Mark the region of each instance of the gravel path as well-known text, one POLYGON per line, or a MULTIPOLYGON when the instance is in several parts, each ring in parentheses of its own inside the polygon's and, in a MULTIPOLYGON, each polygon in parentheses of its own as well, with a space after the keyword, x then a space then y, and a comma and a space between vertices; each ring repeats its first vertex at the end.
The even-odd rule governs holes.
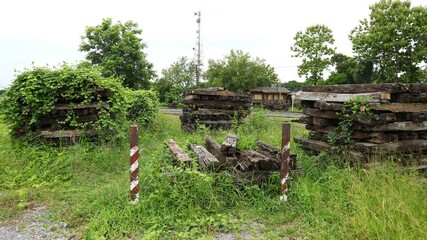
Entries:
POLYGON ((44 239, 53 240, 63 240, 70 239, 70 234, 66 230, 66 223, 55 223, 47 220, 46 211, 46 206, 38 206, 38 207, 31 209, 26 210, 24 214, 19 218, 14 220, 6 225, 0 227, 0 240, 9 240, 13 239, 26 240, 44 239))

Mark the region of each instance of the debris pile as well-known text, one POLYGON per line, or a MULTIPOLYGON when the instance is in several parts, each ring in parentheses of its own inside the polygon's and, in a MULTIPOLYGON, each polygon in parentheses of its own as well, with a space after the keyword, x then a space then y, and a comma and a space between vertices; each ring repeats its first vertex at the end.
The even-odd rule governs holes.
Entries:
POLYGON ((212 129, 228 129, 232 127, 234 119, 238 120, 250 114, 251 100, 250 95, 242 93, 237 93, 226 90, 223 88, 216 87, 214 88, 208 88, 192 90, 186 93, 182 102, 188 106, 183 109, 183 114, 180 118, 183 129, 189 132, 196 130, 198 124, 202 124, 212 129))
MULTIPOLYGON (((205 137, 206 147, 199 144, 189 144, 188 148, 196 155, 200 171, 220 172, 227 171, 231 173, 235 178, 235 182, 240 182, 242 181, 257 184, 267 181, 271 173, 280 171, 280 149, 273 146, 262 141, 256 141, 259 151, 249 150, 240 150, 236 147, 238 139, 234 134, 229 134, 222 144, 209 137, 205 137)), ((189 165, 191 162, 189 155, 181 148, 177 145, 173 139, 169 139, 167 145, 169 150, 177 164, 189 165)), ((290 166, 291 170, 296 170, 300 175, 301 171, 296 164, 296 154, 290 153, 290 166)))

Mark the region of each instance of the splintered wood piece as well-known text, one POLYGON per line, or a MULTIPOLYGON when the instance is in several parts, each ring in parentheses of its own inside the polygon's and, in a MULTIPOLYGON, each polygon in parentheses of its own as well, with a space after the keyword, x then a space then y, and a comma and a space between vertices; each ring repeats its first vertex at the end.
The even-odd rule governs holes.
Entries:
POLYGON ((177 143, 172 139, 169 139, 167 143, 168 148, 172 155, 173 159, 177 161, 179 163, 189 164, 191 161, 191 160, 187 153, 181 149, 177 143))
POLYGON ((200 165, 201 170, 205 171, 210 170, 216 171, 220 165, 220 163, 215 157, 215 156, 210 153, 207 149, 202 146, 198 144, 189 144, 190 149, 195 153, 198 159, 199 167, 200 165))
POLYGON ((227 156, 235 156, 236 154, 236 148, 238 139, 236 135, 230 134, 229 133, 227 137, 222 144, 221 149, 222 152, 227 156))

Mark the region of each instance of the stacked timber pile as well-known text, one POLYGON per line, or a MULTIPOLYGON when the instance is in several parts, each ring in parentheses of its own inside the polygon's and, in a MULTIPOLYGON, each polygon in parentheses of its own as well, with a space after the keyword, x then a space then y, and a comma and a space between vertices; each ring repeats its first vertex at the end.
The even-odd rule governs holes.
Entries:
MULTIPOLYGON (((280 149, 261 141, 256 141, 259 151, 249 150, 240 150, 236 148, 238 139, 234 134, 229 134, 222 144, 209 137, 205 137, 206 147, 199 144, 189 144, 188 148, 195 154, 200 171, 218 172, 227 171, 234 176, 235 183, 242 182, 247 182, 257 184, 267 181, 271 173, 279 172, 280 168, 280 149)), ((171 139, 166 143, 171 154, 177 165, 187 165, 191 164, 191 159, 188 154, 171 139)), ((290 154, 290 164, 291 170, 296 170, 296 154, 290 154)))
POLYGON ((206 88, 204 89, 197 89, 187 92, 184 97, 183 103, 187 105, 187 107, 183 109, 183 114, 180 118, 183 129, 190 132, 195 130, 198 124, 202 124, 212 129, 229 129, 232 125, 233 119, 237 118, 238 120, 250 114, 251 100, 250 94, 237 93, 226 90, 223 88, 206 88))
POLYGON ((371 154, 384 153, 408 154, 417 153, 422 155, 427 153, 427 84, 404 84, 395 83, 391 84, 365 84, 341 85, 307 86, 296 96, 301 102, 305 116, 301 118, 300 122, 306 124, 306 129, 311 130, 308 139, 295 138, 295 142, 300 143, 303 148, 311 151, 318 152, 330 149, 331 133, 341 133, 338 127, 343 118, 343 112, 347 113, 346 119, 350 119, 352 123, 351 141, 346 152, 357 159, 365 162, 371 154))

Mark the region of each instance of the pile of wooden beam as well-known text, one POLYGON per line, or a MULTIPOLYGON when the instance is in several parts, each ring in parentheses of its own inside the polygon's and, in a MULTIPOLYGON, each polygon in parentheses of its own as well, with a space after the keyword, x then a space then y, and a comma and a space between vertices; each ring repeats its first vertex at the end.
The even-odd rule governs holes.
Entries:
MULTIPOLYGON (((200 171, 218 172, 227 171, 234 176, 236 182, 248 182, 258 184, 267 181, 271 173, 280 171, 280 149, 261 141, 256 141, 259 151, 249 150, 240 150, 236 148, 238 139, 234 134, 229 134, 222 144, 209 137, 205 138, 206 142, 205 146, 198 144, 189 144, 188 148, 195 154, 200 171)), ((185 151, 176 144, 174 140, 170 139, 167 144, 169 150, 177 164, 186 166, 191 164, 191 159, 185 151)), ((290 154, 290 165, 291 169, 297 169, 296 164, 296 154, 290 154)))
POLYGON ((186 131, 190 132, 195 130, 200 123, 212 129, 229 129, 233 123, 233 119, 238 120, 250 114, 251 98, 249 94, 231 92, 222 88, 207 88, 203 89, 198 89, 192 90, 186 93, 182 102, 188 106, 183 109, 183 115, 180 116, 182 127, 186 131))
POLYGON ((353 123, 351 141, 347 153, 359 160, 366 161, 370 155, 380 153, 411 154, 415 153, 422 155, 427 153, 427 84, 407 84, 393 83, 391 84, 367 84, 308 86, 304 87, 303 92, 297 93, 297 99, 301 101, 304 115, 299 121, 304 124, 310 132, 308 139, 294 138, 295 142, 300 143, 302 148, 316 152, 324 151, 331 148, 329 141, 333 132, 337 130, 339 122, 342 120, 343 104, 349 100, 364 99, 366 103, 359 106, 353 115, 352 109, 346 109, 349 118, 353 123), (369 112, 372 114, 364 114, 364 110, 369 112))

